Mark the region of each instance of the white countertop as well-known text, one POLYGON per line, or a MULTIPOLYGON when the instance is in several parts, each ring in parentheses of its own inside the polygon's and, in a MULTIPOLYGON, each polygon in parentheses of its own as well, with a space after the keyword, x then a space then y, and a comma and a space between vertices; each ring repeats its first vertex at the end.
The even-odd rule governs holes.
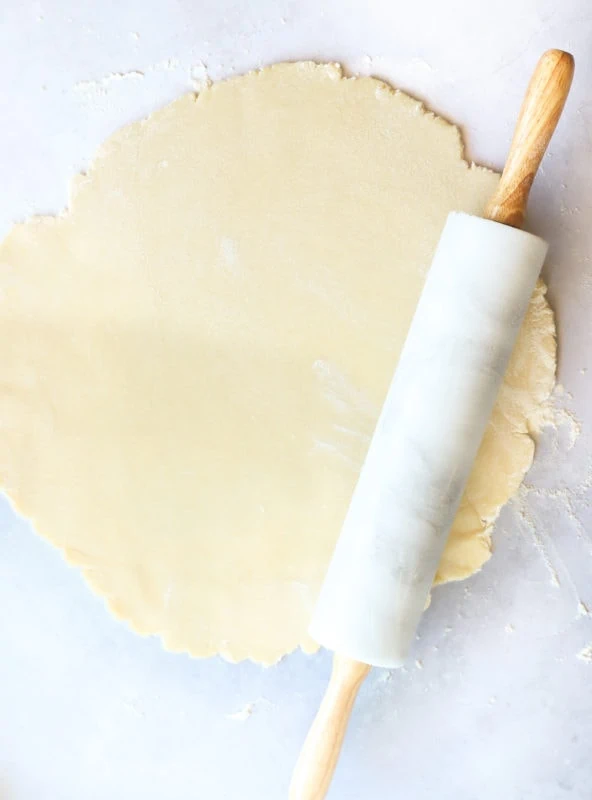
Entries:
MULTIPOLYGON (((118 126, 140 117, 192 87, 192 79, 219 78, 278 60, 312 59, 342 61, 349 71, 375 74, 412 93, 463 127, 469 158, 498 168, 502 165, 521 95, 539 53, 551 46, 572 50, 576 58, 576 81, 566 111, 532 195, 530 228, 551 242, 545 274, 559 325, 562 424, 544 435, 525 490, 504 511, 495 532, 495 556, 474 579, 438 589, 422 623, 413 659, 403 671, 374 670, 361 692, 330 797, 338 799, 465 800, 588 800, 592 795, 592 615, 592 466, 590 428, 592 417, 591 325, 592 295, 592 9, 588 0, 499 0, 494 4, 463 0, 401 2, 314 0, 104 0, 100 2, 4 0, 0 17, 0 234, 30 213, 58 212, 66 203, 68 178, 87 164, 98 144, 118 126)), ((0 799, 5 800, 273 800, 285 797, 293 764, 329 674, 329 654, 291 655, 270 670, 248 663, 233 666, 218 658, 200 661, 164 652, 157 639, 139 637, 111 618, 77 573, 0 498, 0 799)))

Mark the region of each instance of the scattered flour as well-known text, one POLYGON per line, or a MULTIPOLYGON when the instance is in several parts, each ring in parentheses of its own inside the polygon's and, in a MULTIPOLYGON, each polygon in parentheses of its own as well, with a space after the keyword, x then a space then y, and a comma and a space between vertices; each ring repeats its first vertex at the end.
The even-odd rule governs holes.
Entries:
POLYGON ((226 715, 226 718, 231 720, 243 722, 247 720, 252 714, 255 708, 255 704, 251 702, 246 704, 243 708, 233 713, 226 715))
POLYGON ((112 85, 123 81, 132 80, 138 80, 144 78, 145 73, 138 70, 132 70, 125 72, 113 72, 106 75, 98 80, 86 80, 77 82, 73 87, 74 92, 82 96, 87 99, 94 97, 106 95, 112 85))
POLYGON ((524 482, 518 491, 515 501, 521 522, 546 568, 552 587, 560 588, 563 583, 575 595, 575 619, 590 615, 588 609, 581 599, 577 583, 568 566, 560 556, 554 541, 553 530, 570 530, 588 555, 592 558, 592 538, 581 519, 582 509, 588 505, 592 484, 592 459, 587 456, 585 461, 573 457, 570 452, 575 448, 582 433, 582 424, 571 409, 565 407, 572 397, 561 384, 557 384, 550 400, 546 403, 538 422, 541 428, 549 429, 537 455, 533 471, 541 467, 548 481, 554 475, 559 464, 567 459, 576 466, 579 476, 572 481, 562 481, 547 487, 524 482), (545 500, 553 502, 554 515, 542 524, 532 499, 538 499, 544 504, 545 500))
POLYGON ((255 700, 246 704, 240 709, 233 713, 226 715, 226 718, 234 721, 243 722, 250 718, 257 708, 262 705, 270 707, 274 705, 266 698, 262 696, 255 700))
MULTIPOLYGON (((187 64, 182 63, 178 58, 168 58, 145 66, 141 69, 136 69, 120 72, 112 72, 98 79, 79 81, 72 86, 74 93, 89 103, 108 97, 113 89, 124 82, 137 81, 147 77, 152 74, 159 74, 175 72, 185 73, 189 89, 199 90, 210 83, 206 64, 200 59, 187 64)), ((129 34, 135 39, 139 39, 139 34, 133 32, 129 34)))
POLYGON ((590 615, 590 611, 586 604, 580 600, 578 603, 576 616, 577 618, 590 615))
POLYGON ((577 658, 585 662, 592 664, 592 643, 585 647, 577 654, 577 658))

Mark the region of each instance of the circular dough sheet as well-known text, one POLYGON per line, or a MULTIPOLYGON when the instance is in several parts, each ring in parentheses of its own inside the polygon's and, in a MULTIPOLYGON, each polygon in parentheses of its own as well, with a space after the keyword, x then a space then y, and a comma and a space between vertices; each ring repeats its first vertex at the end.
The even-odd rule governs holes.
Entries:
MULTIPOLYGON (((374 79, 344 79, 337 65, 281 64, 186 95, 144 120, 120 130, 102 146, 87 174, 73 179, 69 212, 57 217, 36 218, 14 228, 0 248, 2 288, 0 422, 0 478, 17 508, 81 571, 114 612, 143 634, 159 634, 167 648, 206 657, 218 652, 232 661, 248 657, 267 665, 298 646, 314 650, 305 628, 446 215, 452 208, 479 214, 498 181, 497 175, 463 161, 459 130, 425 110, 420 103, 374 79)), ((489 530, 501 507, 518 486, 533 457, 532 429, 553 384, 555 353, 553 317, 539 285, 436 579, 441 582, 471 575, 490 556, 489 530)))

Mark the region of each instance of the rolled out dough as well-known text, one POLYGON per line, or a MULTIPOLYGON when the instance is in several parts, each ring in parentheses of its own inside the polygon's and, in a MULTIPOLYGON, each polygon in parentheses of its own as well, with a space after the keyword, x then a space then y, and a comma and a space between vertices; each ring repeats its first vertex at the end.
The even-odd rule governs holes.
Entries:
MULTIPOLYGON (((110 137, 86 173, 73 179, 69 212, 16 225, 0 248, 2 311, 0 323, 0 478, 17 508, 76 565, 113 612, 143 634, 159 634, 168 649, 270 663, 298 646, 315 649, 306 632, 309 616, 446 215, 451 208, 479 214, 497 184, 497 175, 463 161, 460 132, 411 98, 374 79, 344 79, 337 65, 280 64, 188 95, 110 137)), ((490 529, 501 507, 519 485, 533 457, 532 431, 555 378, 554 323, 540 284, 533 301, 436 579, 440 582, 468 577, 490 556, 490 529)))

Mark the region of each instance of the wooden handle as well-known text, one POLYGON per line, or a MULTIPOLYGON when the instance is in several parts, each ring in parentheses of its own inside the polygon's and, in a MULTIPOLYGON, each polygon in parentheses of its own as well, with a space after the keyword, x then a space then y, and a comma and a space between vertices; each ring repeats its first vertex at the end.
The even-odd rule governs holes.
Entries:
POLYGON ((496 192, 485 210, 485 217, 518 228, 522 227, 530 189, 534 178, 561 114, 571 85, 574 69, 574 59, 569 53, 554 49, 544 53, 538 63, 527 90, 518 119, 506 164, 496 192))
POLYGON ((290 789, 289 800, 322 800, 326 795, 338 760, 341 747, 351 712, 359 689, 370 669, 368 665, 335 653, 331 678, 321 705, 306 739, 295 768, 290 789))

